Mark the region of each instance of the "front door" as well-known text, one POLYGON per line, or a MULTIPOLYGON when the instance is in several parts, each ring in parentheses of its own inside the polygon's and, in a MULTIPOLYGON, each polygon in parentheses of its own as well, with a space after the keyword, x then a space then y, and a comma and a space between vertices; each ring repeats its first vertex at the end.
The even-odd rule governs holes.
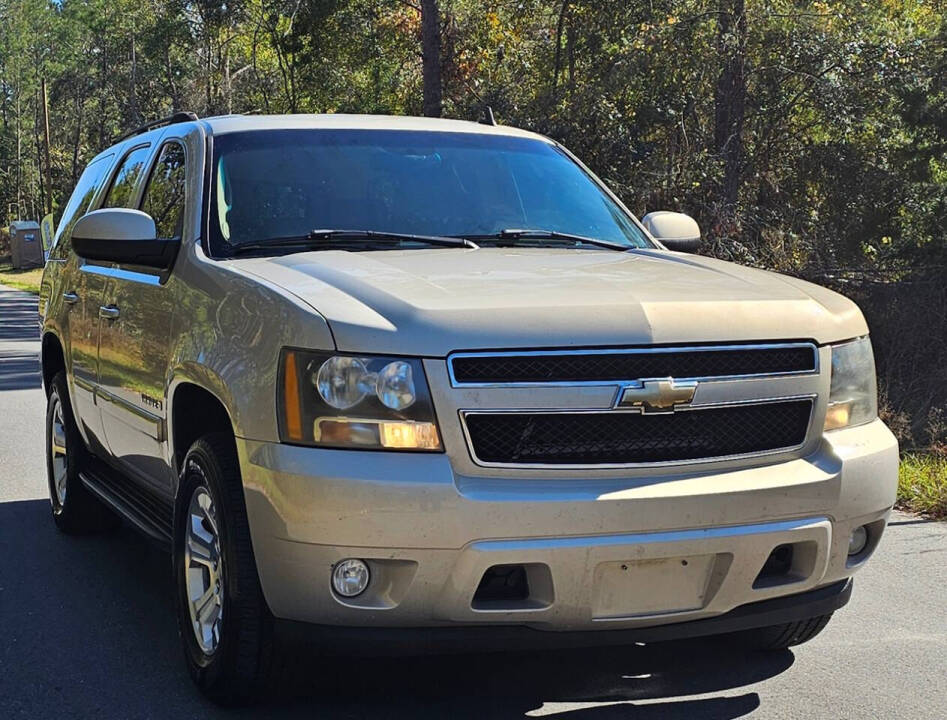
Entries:
MULTIPOLYGON (((102 398, 100 403, 105 434, 112 454, 127 472, 162 493, 169 493, 173 487, 172 467, 166 443, 167 413, 166 383, 172 350, 171 345, 172 318, 175 307, 167 273, 133 266, 114 266, 106 305, 109 318, 103 320, 99 350, 99 380, 102 398)), ((143 192, 139 208, 154 218, 158 237, 180 239, 183 220, 185 180, 185 153, 182 144, 173 140, 161 146, 143 192)))
POLYGON ((63 212, 55 243, 50 253, 45 280, 54 285, 50 278, 61 272, 62 298, 48 297, 49 306, 43 311, 62 306, 67 311, 63 320, 68 358, 73 378, 72 394, 74 415, 87 442, 94 448, 102 447, 104 439, 99 411, 95 403, 95 391, 98 377, 97 356, 100 323, 99 308, 104 300, 108 278, 84 271, 82 262, 70 249, 72 228, 91 206, 105 180, 112 163, 113 155, 103 155, 92 162, 83 172, 63 212))

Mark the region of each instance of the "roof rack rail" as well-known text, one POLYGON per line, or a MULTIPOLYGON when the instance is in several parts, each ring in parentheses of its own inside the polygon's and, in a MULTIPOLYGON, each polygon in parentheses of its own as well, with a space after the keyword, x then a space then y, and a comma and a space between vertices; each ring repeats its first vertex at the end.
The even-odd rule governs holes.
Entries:
POLYGON ((496 126, 497 124, 493 111, 492 107, 488 105, 484 105, 482 111, 482 115, 480 120, 477 121, 481 124, 492 126, 496 126))
POLYGON ((142 133, 157 127, 198 120, 199 118, 195 113, 186 111, 181 111, 164 118, 148 122, 122 135, 115 138, 112 142, 117 143, 128 138, 142 133))

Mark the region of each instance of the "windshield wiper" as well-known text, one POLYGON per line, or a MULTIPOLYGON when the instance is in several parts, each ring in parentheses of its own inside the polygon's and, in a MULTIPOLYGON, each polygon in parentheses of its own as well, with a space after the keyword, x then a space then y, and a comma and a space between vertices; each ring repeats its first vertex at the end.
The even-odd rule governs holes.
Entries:
POLYGON ((495 233, 485 234, 466 234, 459 236, 469 240, 482 241, 502 241, 507 240, 513 243, 518 240, 547 239, 564 241, 576 244, 587 244, 619 251, 628 251, 636 248, 609 241, 578 235, 549 230, 508 228, 495 233))
POLYGON ((235 246, 231 251, 234 256, 256 251, 275 249, 305 250, 334 249, 349 247, 356 247, 377 243, 388 245, 399 244, 403 242, 417 242, 432 245, 450 247, 465 247, 477 249, 478 245, 468 238, 388 232, 384 231, 327 229, 317 229, 301 235, 277 237, 258 242, 245 243, 235 246))

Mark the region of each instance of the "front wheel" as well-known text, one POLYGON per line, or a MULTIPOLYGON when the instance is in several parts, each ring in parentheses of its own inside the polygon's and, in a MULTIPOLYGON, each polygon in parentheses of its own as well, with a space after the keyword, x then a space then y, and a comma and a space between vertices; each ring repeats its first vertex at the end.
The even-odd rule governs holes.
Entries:
POLYGON ((187 664, 193 680, 208 697, 222 704, 233 704, 251 700, 267 687, 272 658, 272 618, 263 596, 254 559, 238 463, 232 437, 216 433, 201 438, 192 445, 185 459, 175 512, 173 558, 177 616, 187 664))

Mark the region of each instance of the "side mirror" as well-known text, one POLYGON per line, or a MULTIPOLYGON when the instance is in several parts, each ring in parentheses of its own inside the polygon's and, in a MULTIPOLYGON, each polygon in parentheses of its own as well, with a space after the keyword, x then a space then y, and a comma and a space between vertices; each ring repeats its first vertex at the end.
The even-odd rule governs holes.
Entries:
POLYGON ((649 233, 670 250, 685 252, 696 252, 700 245, 700 230, 698 224, 693 218, 686 214, 666 211, 650 212, 642 219, 642 223, 649 233))
POLYGON ((77 255, 85 259, 143 266, 164 269, 170 268, 174 261, 180 242, 177 238, 167 239, 157 238, 154 220, 148 214, 138 210, 119 208, 105 208, 88 213, 76 222, 71 235, 73 247, 77 255))

